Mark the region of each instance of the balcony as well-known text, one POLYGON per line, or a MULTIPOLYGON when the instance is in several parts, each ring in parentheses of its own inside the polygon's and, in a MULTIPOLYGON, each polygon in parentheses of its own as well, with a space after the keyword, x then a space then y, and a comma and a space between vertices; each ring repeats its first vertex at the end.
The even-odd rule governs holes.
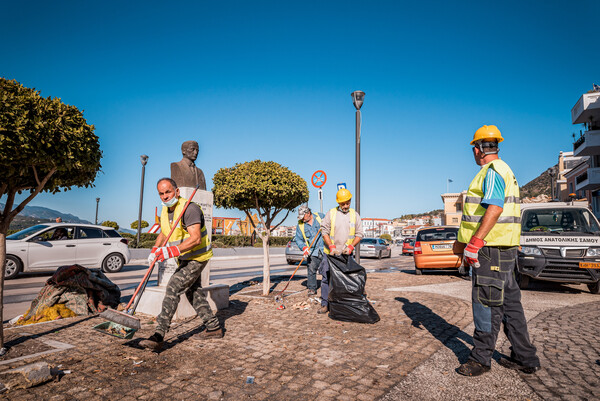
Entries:
POLYGON ((576 191, 583 190, 595 190, 600 188, 600 167, 598 168, 588 168, 587 171, 581 174, 575 178, 576 184, 576 191))
POLYGON ((600 155, 600 130, 592 130, 588 131, 573 144, 573 156, 587 156, 600 155))
POLYGON ((600 120, 600 93, 595 92, 582 95, 581 97, 571 111, 572 119, 572 124, 580 124, 588 122, 592 119, 596 121, 600 120))

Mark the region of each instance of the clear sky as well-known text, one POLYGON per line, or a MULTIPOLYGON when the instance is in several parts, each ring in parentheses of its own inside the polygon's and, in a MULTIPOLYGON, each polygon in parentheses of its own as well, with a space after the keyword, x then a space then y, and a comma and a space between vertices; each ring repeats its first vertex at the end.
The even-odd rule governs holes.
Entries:
MULTIPOLYGON (((253 159, 274 160, 302 176, 308 183, 314 170, 324 170, 329 177, 324 189, 326 209, 334 206, 335 184, 344 181, 354 193, 354 108, 349 94, 356 89, 366 91, 362 129, 361 216, 387 218, 439 208, 448 177, 451 192, 463 191, 477 171, 469 144, 475 129, 484 124, 496 124, 504 136, 500 156, 510 164, 522 186, 558 161, 558 152, 572 150, 572 134, 582 128, 571 124, 570 111, 580 96, 600 81, 597 20, 600 9, 599 1, 410 2, 394 1, 221 1, 179 2, 125 1, 26 1, 4 2, 0 12, 0 35, 3 41, 0 74, 84 110, 88 123, 95 125, 103 153, 102 168, 93 188, 39 195, 30 204, 49 207, 93 221, 97 197, 101 197, 99 220, 115 220, 124 228, 137 219, 141 173, 140 154, 148 154, 143 218, 150 221, 159 202, 155 189, 156 179, 170 174, 170 163, 181 160, 180 144, 189 139, 201 143, 197 165, 204 170, 209 190, 216 170, 253 159)), ((318 209, 317 191, 310 185, 310 207, 318 209)), ((214 210, 214 216, 243 216, 239 211, 214 210)))

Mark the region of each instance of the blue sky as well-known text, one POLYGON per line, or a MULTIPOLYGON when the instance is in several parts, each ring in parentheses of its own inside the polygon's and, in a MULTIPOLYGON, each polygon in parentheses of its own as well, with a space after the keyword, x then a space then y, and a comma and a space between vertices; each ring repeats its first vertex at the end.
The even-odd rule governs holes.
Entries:
MULTIPOLYGON (((329 178, 324 188, 325 208, 334 207, 335 183, 345 182, 354 193, 354 108, 349 94, 354 90, 366 91, 362 130, 361 216, 390 218, 442 207, 440 194, 446 191, 446 180, 451 177, 450 191, 464 190, 476 172, 469 143, 474 131, 483 124, 497 124, 505 138, 499 155, 511 165, 522 186, 556 162, 560 150, 572 150, 572 134, 582 127, 571 125, 570 110, 580 96, 600 81, 596 21, 600 7, 597 1, 420 2, 283 2, 279 1, 161 2, 50 2, 4 2, 0 16, 0 34, 3 40, 0 74, 84 110, 88 123, 95 125, 104 155, 95 188, 39 195, 30 204, 49 207, 93 221, 96 197, 100 197, 99 220, 115 220, 125 227, 137 219, 141 168, 138 155, 148 154, 143 218, 150 221, 159 202, 154 183, 160 177, 170 175, 169 163, 181 160, 180 143, 193 139, 201 143, 197 165, 204 170, 210 190, 214 173, 220 168, 255 159, 274 160, 309 180, 314 170, 324 170, 329 178)), ((243 216, 238 210, 215 210, 215 216, 243 216)), ((311 186, 310 206, 318 210, 317 191, 311 186)))

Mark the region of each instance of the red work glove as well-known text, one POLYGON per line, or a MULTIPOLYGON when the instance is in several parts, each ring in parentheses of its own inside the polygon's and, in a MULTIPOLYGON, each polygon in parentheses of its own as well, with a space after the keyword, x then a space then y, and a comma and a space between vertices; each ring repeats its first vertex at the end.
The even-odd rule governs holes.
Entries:
POLYGON ((350 244, 345 246, 343 254, 344 253, 346 255, 350 255, 352 254, 354 249, 355 249, 353 245, 350 244))
POLYGON ((305 258, 308 257, 309 253, 309 248, 305 246, 304 248, 303 246, 303 255, 305 258))
POLYGON ((478 252, 486 243, 485 241, 479 238, 473 236, 470 241, 465 248, 463 253, 465 262, 465 264, 472 266, 476 268, 480 267, 480 264, 478 260, 478 252))
POLYGON ((336 247, 333 243, 330 247, 329 245, 329 250, 331 255, 338 255, 336 248, 336 247))
POLYGON ((180 255, 179 247, 175 246, 167 246, 169 247, 164 247, 158 248, 156 252, 156 256, 157 262, 161 262, 167 259, 174 258, 180 255))
POLYGON ((148 257, 148 261, 149 265, 152 264, 152 263, 156 257, 156 249, 157 251, 158 247, 154 246, 151 251, 150 255, 148 257))

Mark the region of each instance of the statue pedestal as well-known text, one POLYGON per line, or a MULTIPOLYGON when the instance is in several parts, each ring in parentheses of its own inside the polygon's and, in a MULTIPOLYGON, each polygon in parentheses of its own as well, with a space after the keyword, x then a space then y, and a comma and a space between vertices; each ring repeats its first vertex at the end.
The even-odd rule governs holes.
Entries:
MULTIPOLYGON (((177 263, 175 259, 169 259, 156 265, 158 269, 158 286, 148 286, 143 293, 136 311, 154 316, 157 316, 160 312, 162 307, 162 303, 166 290, 166 285, 178 267, 177 263)), ((210 267, 211 263, 210 260, 202 272, 201 279, 204 293, 213 312, 227 308, 229 303, 229 286, 222 284, 210 285, 210 267)), ((212 235, 212 216, 213 196, 212 192, 200 190, 198 190, 192 201, 200 205, 203 211, 209 239, 212 235)), ((194 316, 197 314, 185 296, 186 295, 182 295, 176 312, 172 320, 179 320, 194 316)), ((194 188, 181 187, 180 192, 181 197, 189 198, 194 188)))

